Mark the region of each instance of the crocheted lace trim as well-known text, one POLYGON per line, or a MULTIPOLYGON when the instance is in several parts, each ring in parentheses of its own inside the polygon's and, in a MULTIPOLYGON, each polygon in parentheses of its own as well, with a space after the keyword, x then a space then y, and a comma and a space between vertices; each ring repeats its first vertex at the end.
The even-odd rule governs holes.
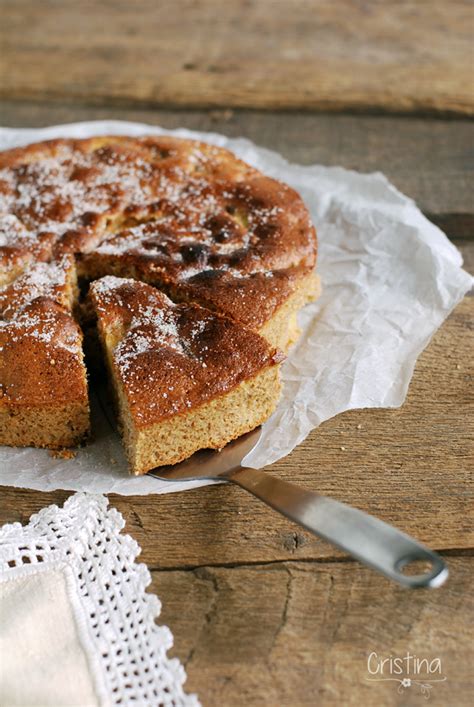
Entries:
POLYGON ((167 626, 159 626, 154 622, 162 609, 158 597, 145 592, 152 579, 145 564, 136 564, 135 560, 140 551, 138 544, 129 536, 121 533, 125 523, 117 509, 107 509, 108 500, 103 496, 78 493, 68 499, 62 508, 53 505, 32 516, 27 527, 17 523, 6 525, 0 529, 0 572, 7 574, 12 568, 42 566, 46 563, 66 566, 75 583, 75 604, 80 603, 84 626, 79 627, 82 635, 88 635, 87 645, 94 655, 88 655, 101 705, 133 705, 143 707, 197 707, 199 703, 195 695, 186 695, 183 690, 186 674, 180 662, 166 655, 174 640, 167 626))

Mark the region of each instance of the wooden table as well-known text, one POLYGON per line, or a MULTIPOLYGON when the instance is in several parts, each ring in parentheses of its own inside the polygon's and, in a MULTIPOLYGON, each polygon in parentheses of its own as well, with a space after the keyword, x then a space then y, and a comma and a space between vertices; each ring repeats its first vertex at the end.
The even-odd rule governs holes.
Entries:
MULTIPOLYGON (((219 486, 159 497, 109 497, 126 518, 126 528, 139 542, 164 608, 160 619, 171 627, 175 637, 173 653, 186 664, 189 691, 196 691, 205 705, 418 705, 425 700, 414 688, 398 694, 395 683, 367 683, 368 654, 440 658, 447 682, 432 688, 433 704, 468 705, 472 691, 473 469, 472 386, 473 298, 466 298, 454 311, 418 361, 406 403, 401 409, 352 411, 325 423, 273 471, 282 477, 364 509, 414 535, 446 556, 452 576, 441 590, 408 592, 399 588, 280 517, 237 488, 219 486)), ((0 71, 1 125, 38 126, 85 119, 118 118, 244 135, 301 163, 337 164, 363 171, 381 170, 453 239, 464 255, 467 269, 474 270, 472 160, 474 99, 468 46, 472 15, 467 2, 385 3, 251 1, 159 3, 148 2, 68 3, 0 0, 2 61, 0 71)), ((62 503, 68 495, 2 488, 0 522, 27 521, 30 514, 51 503, 62 503)))

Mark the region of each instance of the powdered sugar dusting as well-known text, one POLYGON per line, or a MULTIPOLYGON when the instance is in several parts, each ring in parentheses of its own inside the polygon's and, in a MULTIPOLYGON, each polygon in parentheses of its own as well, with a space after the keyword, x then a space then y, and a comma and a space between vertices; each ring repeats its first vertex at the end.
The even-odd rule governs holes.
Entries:
POLYGON ((252 251, 260 240, 262 225, 277 227, 275 220, 282 211, 279 207, 254 207, 244 213, 242 208, 234 213, 231 209, 227 210, 227 201, 232 197, 229 192, 225 198, 210 191, 211 187, 209 182, 202 179, 196 181, 187 177, 187 182, 178 183, 174 182, 162 184, 163 194, 159 209, 145 222, 111 235, 97 249, 97 254, 112 255, 134 254, 150 259, 159 259, 181 264, 181 269, 186 271, 188 258, 198 257, 202 260, 204 256, 222 256, 226 259, 236 252, 252 251), (190 249, 195 248, 196 256, 190 249))
POLYGON ((106 328, 124 325, 126 330, 113 351, 114 361, 123 379, 130 383, 141 375, 140 358, 151 353, 165 350, 184 357, 192 357, 202 368, 206 368, 206 361, 196 358, 193 342, 204 332, 207 322, 205 315, 191 327, 182 328, 178 324, 178 307, 162 293, 149 286, 134 280, 112 276, 107 276, 93 283, 92 288, 93 300, 106 328))
POLYGON ((107 276, 94 282, 92 286, 94 301, 98 311, 108 316, 122 318, 131 310, 133 315, 127 325, 127 333, 115 349, 114 354, 117 365, 125 372, 130 368, 132 361, 146 352, 163 347, 170 348, 179 353, 184 354, 183 340, 177 327, 173 303, 166 295, 144 284, 131 279, 107 276), (130 292, 133 299, 133 309, 129 302, 130 292))
POLYGON ((50 156, 40 155, 40 159, 20 166, 0 170, 0 208, 21 219, 36 236, 39 232, 47 232, 59 237, 71 228, 85 228, 84 217, 90 213, 99 215, 124 209, 131 204, 146 205, 152 196, 149 186, 152 169, 150 164, 134 155, 100 149, 89 151, 74 149, 69 144, 63 144, 50 156))
POLYGON ((67 287, 74 265, 71 257, 66 255, 59 260, 47 263, 39 262, 31 266, 24 274, 20 276, 12 283, 0 289, 0 317, 9 318, 18 310, 39 297, 46 297, 62 305, 69 306, 67 299, 67 287))
POLYGON ((34 243, 36 239, 36 235, 27 229, 24 225, 14 214, 8 213, 0 213, 0 247, 23 247, 21 246, 31 247, 34 243))
POLYGON ((0 334, 5 345, 17 342, 26 342, 30 339, 47 345, 50 357, 54 357, 54 350, 62 349, 76 355, 82 360, 82 336, 71 318, 69 326, 64 326, 65 322, 59 318, 56 310, 45 309, 34 313, 29 311, 20 313, 18 317, 10 320, 0 320, 0 334))
POLYGON ((98 305, 102 310, 105 305, 117 299, 118 295, 117 291, 120 286, 126 284, 134 284, 136 281, 130 278, 123 278, 112 275, 108 275, 95 281, 92 286, 93 291, 103 296, 98 305))
POLYGON ((0 218, 0 244, 21 246, 35 255, 47 260, 53 252, 68 250, 90 253, 90 258, 140 257, 153 272, 165 272, 178 281, 188 279, 205 270, 223 270, 237 277, 253 272, 271 270, 274 264, 267 262, 268 254, 279 247, 281 234, 285 232, 287 213, 279 204, 285 193, 284 187, 268 192, 250 186, 257 172, 219 148, 190 141, 149 139, 124 141, 106 138, 93 142, 64 142, 37 150, 22 164, 0 170, 0 205, 7 218, 3 231, 0 218), (130 228, 119 225, 131 221, 130 228), (133 226, 135 216, 141 222, 133 226))
POLYGON ((185 348, 176 326, 172 311, 160 312, 150 308, 150 312, 143 312, 141 316, 135 317, 125 337, 117 346, 114 352, 115 361, 122 372, 133 372, 135 363, 142 355, 154 350, 163 349, 170 349, 181 355, 185 355, 185 348))

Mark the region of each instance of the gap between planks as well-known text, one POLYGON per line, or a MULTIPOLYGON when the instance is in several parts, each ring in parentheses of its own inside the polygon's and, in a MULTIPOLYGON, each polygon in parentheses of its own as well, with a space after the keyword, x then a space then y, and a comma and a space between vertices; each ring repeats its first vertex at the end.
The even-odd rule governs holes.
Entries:
MULTIPOLYGON (((353 563, 359 565, 365 565, 351 556, 329 556, 331 555, 317 558, 298 558, 278 559, 265 561, 259 560, 253 561, 221 563, 207 563, 195 565, 189 564, 182 564, 174 566, 147 565, 150 572, 158 573, 179 571, 192 572, 205 569, 240 569, 264 567, 275 565, 299 564, 310 565, 321 565, 325 564, 332 565, 353 563)), ((447 549, 429 548, 443 557, 448 558, 469 558, 474 557, 474 548, 451 548, 447 549)))

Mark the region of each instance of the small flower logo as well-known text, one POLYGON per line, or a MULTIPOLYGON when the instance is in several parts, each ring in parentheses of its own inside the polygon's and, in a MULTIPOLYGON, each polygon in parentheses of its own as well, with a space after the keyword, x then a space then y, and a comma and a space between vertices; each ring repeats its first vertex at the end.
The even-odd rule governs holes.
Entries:
POLYGON ((407 688, 411 687, 411 679, 409 678, 404 678, 401 682, 402 687, 407 688))

